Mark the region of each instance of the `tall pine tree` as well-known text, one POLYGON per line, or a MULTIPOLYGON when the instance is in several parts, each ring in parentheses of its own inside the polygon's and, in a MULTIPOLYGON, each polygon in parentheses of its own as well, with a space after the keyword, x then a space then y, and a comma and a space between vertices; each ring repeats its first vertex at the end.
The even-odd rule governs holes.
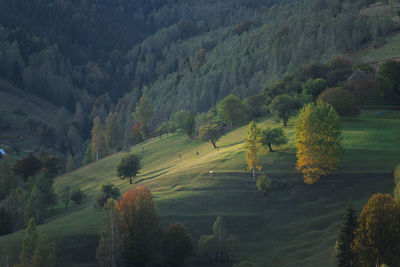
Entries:
POLYGON ((337 246, 337 252, 336 257, 338 266, 343 267, 348 267, 355 266, 354 254, 352 251, 351 247, 354 237, 354 232, 357 227, 357 218, 355 214, 355 210, 353 207, 352 203, 349 203, 345 213, 343 219, 339 235, 337 246))

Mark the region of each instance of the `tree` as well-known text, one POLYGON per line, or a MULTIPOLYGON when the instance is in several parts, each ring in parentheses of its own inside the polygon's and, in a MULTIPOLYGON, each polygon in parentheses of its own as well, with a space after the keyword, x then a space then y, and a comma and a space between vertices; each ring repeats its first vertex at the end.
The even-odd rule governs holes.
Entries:
POLYGON ((65 172, 69 172, 74 170, 75 169, 74 162, 73 158, 71 154, 68 154, 67 158, 66 169, 65 167, 65 172))
POLYGON ((291 116, 295 114, 298 111, 299 107, 299 103, 296 98, 290 96, 286 94, 282 94, 284 95, 279 95, 274 98, 271 102, 269 106, 270 110, 280 119, 283 121, 283 126, 287 126, 287 123, 291 116))
POLYGON ((278 146, 282 145, 287 144, 287 139, 282 128, 272 128, 268 127, 267 129, 263 129, 260 131, 260 135, 259 139, 261 144, 269 149, 269 152, 274 152, 272 148, 272 145, 278 146))
POLYGON ((94 202, 97 207, 103 207, 109 199, 118 199, 118 198, 120 195, 121 194, 119 189, 114 184, 107 182, 108 183, 101 184, 99 188, 99 192, 94 196, 94 202))
POLYGON ((151 100, 148 96, 144 94, 140 99, 137 105, 134 113, 134 117, 137 121, 141 121, 142 123, 146 125, 150 125, 153 117, 154 112, 154 108, 151 100))
POLYGON ((318 100, 329 104, 332 105, 340 116, 352 115, 356 115, 359 114, 359 110, 355 104, 355 101, 353 95, 348 91, 347 90, 340 87, 337 87, 333 88, 329 88, 324 91, 319 95, 318 100))
POLYGON ((257 182, 256 184, 259 191, 263 193, 264 197, 267 194, 271 186, 272 180, 266 175, 260 175, 257 180, 257 182))
POLYGON ((341 150, 341 134, 340 117, 331 105, 321 102, 307 104, 302 108, 298 119, 296 123, 296 133, 297 163, 296 168, 303 173, 304 182, 308 184, 313 184, 323 176, 330 174, 336 167, 339 161, 339 154, 341 150))
POLYGON ((43 168, 47 169, 49 176, 52 178, 56 177, 59 173, 59 172, 62 167, 62 162, 60 158, 56 156, 52 155, 47 155, 49 156, 44 157, 42 161, 42 168, 43 168))
POLYGON ((347 85, 355 98, 359 102, 360 108, 363 108, 364 104, 378 95, 379 91, 379 85, 376 80, 368 79, 362 79, 364 80, 359 79, 361 80, 352 81, 347 85))
POLYGON ((336 256, 336 259, 339 267, 348 267, 355 266, 355 261, 354 254, 351 248, 354 238, 354 233, 357 227, 357 218, 355 214, 355 210, 350 202, 349 203, 343 218, 337 243, 338 244, 336 256))
POLYGON ((189 139, 190 137, 191 139, 195 132, 195 124, 196 126, 195 115, 196 115, 194 111, 190 112, 189 112, 184 122, 183 126, 184 132, 188 135, 189 139))
POLYGON ((46 209, 56 204, 56 195, 54 194, 53 183, 53 179, 49 178, 46 172, 40 172, 35 178, 32 185, 32 189, 30 193, 28 198, 28 202, 25 208, 25 217, 26 223, 30 218, 34 218, 36 223, 40 223, 44 218, 46 213, 46 209))
POLYGON ((83 191, 78 187, 75 187, 71 189, 70 198, 70 200, 74 202, 78 205, 80 205, 85 197, 85 195, 83 191))
POLYGON ((69 184, 63 184, 58 191, 60 200, 63 202, 64 202, 66 209, 68 209, 68 206, 71 199, 71 185, 69 184))
POLYGON ((233 235, 227 233, 224 222, 222 217, 218 216, 216 220, 213 225, 213 235, 202 235, 199 240, 198 245, 200 254, 207 257, 210 262, 218 263, 231 263, 233 260, 233 256, 237 250, 240 246, 239 240, 233 235))
POLYGON ((395 167, 394 174, 394 178, 395 186, 394 193, 393 193, 395 201, 400 204, 400 165, 398 165, 395 167))
POLYGON ((358 220, 358 226, 355 233, 352 249, 356 256, 357 266, 379 266, 382 264, 387 264, 390 266, 400 266, 400 230, 398 226, 400 223, 400 207, 389 194, 378 193, 373 195, 372 196, 364 207, 358 220))
POLYGON ((36 229, 36 225, 34 219, 30 219, 28 223, 28 227, 26 229, 25 236, 23 242, 22 249, 19 256, 19 263, 16 264, 15 267, 27 267, 25 266, 34 267, 44 267, 42 266, 50 267, 55 267, 56 251, 56 247, 54 242, 49 242, 43 235, 39 236, 36 229))
POLYGON ((253 174, 253 179, 255 182, 255 171, 256 167, 260 172, 263 166, 259 165, 257 153, 261 146, 259 140, 260 131, 257 127, 255 122, 251 121, 248 127, 247 136, 245 140, 244 148, 247 149, 246 154, 246 160, 248 168, 248 170, 252 170, 253 174))
POLYGON ((100 158, 105 156, 106 154, 107 156, 107 147, 105 141, 105 129, 103 124, 100 118, 96 117, 93 121, 93 127, 91 132, 92 134, 92 151, 95 156, 96 161, 100 158))
POLYGON ((257 94, 259 95, 255 95, 248 98, 246 102, 247 110, 248 110, 250 119, 253 119, 261 116, 265 110, 264 105, 266 101, 266 99, 265 95, 261 94, 257 94))
POLYGON ((120 139, 120 124, 117 113, 110 113, 107 117, 106 121, 105 122, 105 140, 109 151, 113 151, 115 153, 118 148, 119 148, 121 144, 120 139))
POLYGON ((378 76, 381 81, 385 83, 392 92, 396 95, 400 95, 400 62, 393 61, 389 61, 381 65, 378 71, 378 76))
POLYGON ((120 231, 123 238, 123 248, 125 261, 127 266, 150 266, 156 262, 157 262, 158 254, 161 243, 161 229, 159 225, 159 218, 156 212, 154 199, 150 190, 143 186, 137 186, 137 187, 126 192, 123 196, 121 200, 117 202, 116 207, 120 214, 120 231))
POLYGON ((89 164, 89 163, 93 162, 95 157, 94 156, 92 145, 91 142, 87 147, 85 151, 83 160, 82 164, 85 165, 89 164))
POLYGON ((10 193, 10 192, 18 186, 18 180, 11 168, 11 161, 9 157, 5 155, 0 161, 0 201, 6 198, 10 193))
POLYGON ((36 156, 31 153, 29 155, 23 158, 16 163, 13 168, 14 173, 24 178, 24 181, 27 181, 28 177, 35 175, 42 167, 42 163, 41 162, 36 156))
POLYGON ((209 125, 202 126, 199 130, 199 138, 203 140, 204 141, 210 141, 215 149, 217 148, 216 143, 219 139, 224 133, 224 131, 222 127, 220 125, 216 124, 207 124, 209 125))
POLYGON ((322 92, 328 87, 328 83, 326 80, 319 78, 315 79, 316 80, 311 79, 307 80, 307 82, 303 84, 302 89, 304 94, 310 95, 314 98, 312 99, 316 99, 318 95, 322 92))
POLYGON ((114 267, 116 266, 120 266, 122 262, 122 238, 121 234, 119 230, 120 219, 120 215, 115 207, 115 200, 109 199, 106 204, 106 209, 107 223, 100 233, 100 238, 98 246, 96 250, 96 257, 100 265, 106 267, 110 266, 114 267))
POLYGON ((142 123, 140 122, 136 122, 134 126, 132 128, 129 137, 129 144, 131 145, 135 145, 140 143, 143 142, 144 138, 141 130, 142 128, 142 123))
POLYGON ((132 178, 136 176, 141 168, 140 163, 140 159, 137 155, 133 154, 131 154, 122 158, 117 167, 117 174, 120 179, 124 179, 129 178, 130 180, 130 184, 132 184, 132 178))
POLYGON ((232 126, 240 122, 246 118, 246 108, 245 106, 239 98, 233 95, 228 95, 228 96, 221 100, 219 104, 217 105, 218 115, 230 126, 232 126))
POLYGON ((26 266, 30 266, 30 264, 35 251, 38 238, 38 234, 36 228, 35 220, 32 218, 28 221, 28 225, 26 229, 21 251, 19 255, 20 267, 26 266))
POLYGON ((9 216, 6 211, 5 208, 1 207, 0 208, 0 236, 2 236, 11 233, 12 229, 11 221, 10 220, 9 216))
POLYGON ((184 262, 188 255, 192 252, 193 248, 192 243, 192 239, 190 235, 187 231, 184 225, 179 223, 176 223, 169 226, 165 235, 163 242, 164 253, 166 260, 167 266, 183 266, 184 262))

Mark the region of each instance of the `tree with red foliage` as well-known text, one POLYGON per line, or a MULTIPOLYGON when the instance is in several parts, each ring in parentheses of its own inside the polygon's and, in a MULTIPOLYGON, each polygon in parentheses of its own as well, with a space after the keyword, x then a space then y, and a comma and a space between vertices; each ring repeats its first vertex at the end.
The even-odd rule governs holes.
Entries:
POLYGON ((139 267, 144 266, 151 266, 158 261, 162 235, 159 223, 159 218, 156 212, 154 199, 150 190, 143 186, 137 186, 137 187, 126 192, 123 196, 121 200, 117 202, 116 207, 120 214, 120 232, 123 239, 123 255, 126 262, 126 266, 135 266, 139 267))

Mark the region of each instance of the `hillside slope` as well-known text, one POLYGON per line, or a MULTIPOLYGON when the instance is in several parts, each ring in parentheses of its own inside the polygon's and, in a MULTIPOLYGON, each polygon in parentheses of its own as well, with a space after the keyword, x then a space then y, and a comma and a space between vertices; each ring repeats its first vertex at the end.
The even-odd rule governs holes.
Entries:
MULTIPOLYGON (((231 131, 218 142, 219 150, 214 150, 211 144, 188 140, 180 135, 152 139, 142 145, 132 148, 132 152, 142 155, 143 168, 135 183, 145 185, 153 191, 163 227, 178 221, 185 224, 196 242, 201 234, 209 233, 213 222, 217 216, 224 216, 227 228, 241 240, 242 248, 236 259, 253 261, 263 266, 333 266, 332 250, 337 234, 339 223, 348 200, 352 199, 358 211, 372 193, 393 191, 392 171, 400 151, 400 117, 398 111, 383 111, 383 116, 376 116, 374 111, 364 111, 360 116, 343 119, 344 151, 339 171, 311 186, 306 186, 294 169, 295 160, 293 120, 286 129, 290 143, 274 153, 262 152, 263 172, 274 178, 288 181, 289 187, 275 190, 265 197, 258 193, 250 173, 246 171, 245 154, 242 145, 246 130, 246 126, 231 131), (209 176, 209 170, 215 171, 215 176, 209 176)), ((123 191, 133 187, 126 181, 121 181, 116 177, 115 166, 127 152, 121 152, 57 178, 55 188, 67 183, 81 186, 88 195, 83 205, 64 211, 62 205, 57 206, 52 217, 38 228, 57 242, 57 258, 59 266, 71 266, 96 265, 95 254, 97 235, 103 224, 103 212, 92 207, 91 199, 100 184, 107 181, 115 183, 123 191)), ((0 258, 4 257, 7 250, 14 258, 20 248, 24 231, 0 237, 0 258)), ((270 116, 259 121, 259 126, 276 125, 270 116)), ((201 266, 205 265, 192 258, 190 266, 201 266)))

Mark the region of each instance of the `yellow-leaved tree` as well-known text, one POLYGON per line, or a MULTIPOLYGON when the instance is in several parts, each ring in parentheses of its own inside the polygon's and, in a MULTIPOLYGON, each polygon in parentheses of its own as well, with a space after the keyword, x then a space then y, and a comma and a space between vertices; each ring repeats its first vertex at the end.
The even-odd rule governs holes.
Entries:
POLYGON ((247 136, 245 139, 244 148, 248 149, 247 150, 246 153, 246 161, 248 166, 248 170, 252 170, 253 174, 253 179, 255 182, 255 169, 259 169, 257 170, 261 171, 262 167, 260 164, 259 166, 257 154, 261 146, 260 139, 260 131, 257 127, 255 122, 251 121, 248 127, 247 136))
POLYGON ((296 123, 297 169, 303 173, 304 182, 308 184, 312 184, 319 180, 321 176, 329 175, 337 167, 339 160, 339 154, 341 150, 341 134, 340 117, 331 105, 323 102, 318 101, 317 103, 310 103, 306 105, 301 109, 299 117, 296 123))

